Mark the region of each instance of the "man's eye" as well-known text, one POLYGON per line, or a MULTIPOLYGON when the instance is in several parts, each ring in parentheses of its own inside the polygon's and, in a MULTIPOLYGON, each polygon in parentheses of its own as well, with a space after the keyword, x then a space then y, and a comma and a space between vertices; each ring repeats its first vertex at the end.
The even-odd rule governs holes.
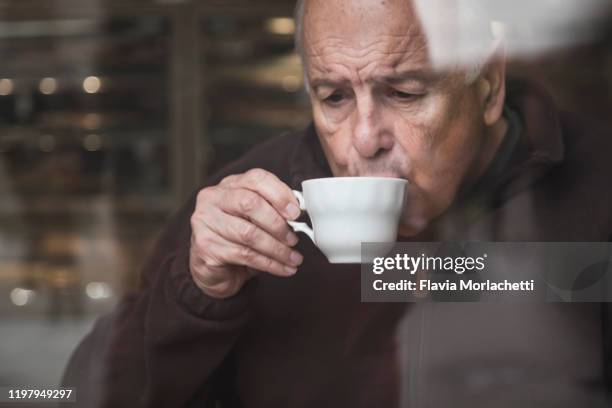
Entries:
POLYGON ((344 100, 344 95, 340 92, 335 92, 328 96, 329 97, 324 98, 324 102, 331 104, 338 104, 344 100))
POLYGON ((423 95, 418 94, 414 94, 396 90, 391 91, 391 97, 397 100, 404 101, 410 101, 418 98, 422 96, 423 95))

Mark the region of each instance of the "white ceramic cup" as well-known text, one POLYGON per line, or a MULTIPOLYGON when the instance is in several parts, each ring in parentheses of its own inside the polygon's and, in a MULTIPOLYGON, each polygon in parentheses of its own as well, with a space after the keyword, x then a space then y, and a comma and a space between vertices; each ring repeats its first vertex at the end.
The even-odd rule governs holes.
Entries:
POLYGON ((397 178, 375 177, 332 177, 306 180, 302 184, 303 192, 293 191, 303 211, 307 211, 313 224, 312 230, 306 223, 288 221, 294 231, 306 233, 326 256, 330 263, 361 263, 361 242, 395 242, 401 213, 404 205, 407 180, 397 178))

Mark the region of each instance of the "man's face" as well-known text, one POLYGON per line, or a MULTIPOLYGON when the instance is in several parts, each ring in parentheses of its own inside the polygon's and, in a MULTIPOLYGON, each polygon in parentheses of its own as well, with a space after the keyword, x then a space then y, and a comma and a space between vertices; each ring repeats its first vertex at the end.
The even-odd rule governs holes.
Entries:
POLYGON ((408 1, 396 0, 357 0, 335 1, 314 0, 307 2, 304 23, 304 52, 315 126, 328 161, 335 176, 385 176, 409 179, 407 207, 402 221, 403 232, 409 235, 417 232, 448 207, 477 163, 484 133, 483 108, 475 85, 467 85, 464 72, 434 72, 429 60, 427 42, 408 1))

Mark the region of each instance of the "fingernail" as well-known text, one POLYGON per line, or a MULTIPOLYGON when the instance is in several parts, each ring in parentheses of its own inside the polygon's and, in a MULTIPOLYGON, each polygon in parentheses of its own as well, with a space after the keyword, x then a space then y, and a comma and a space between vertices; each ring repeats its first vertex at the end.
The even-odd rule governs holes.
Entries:
POLYGON ((298 218, 301 212, 299 208, 294 204, 293 203, 289 203, 286 208, 285 211, 288 216, 292 219, 294 219, 298 218))
POLYGON ((296 234, 292 232, 288 232, 288 233, 286 237, 286 242, 290 245, 288 246, 293 246, 297 244, 298 240, 298 238, 296 234))
POLYGON ((296 266, 301 264, 303 260, 303 256, 299 253, 296 251, 292 251, 290 255, 290 260, 292 264, 296 266))
POLYGON ((289 275, 292 275, 296 273, 297 269, 297 268, 286 266, 284 268, 285 272, 289 275))

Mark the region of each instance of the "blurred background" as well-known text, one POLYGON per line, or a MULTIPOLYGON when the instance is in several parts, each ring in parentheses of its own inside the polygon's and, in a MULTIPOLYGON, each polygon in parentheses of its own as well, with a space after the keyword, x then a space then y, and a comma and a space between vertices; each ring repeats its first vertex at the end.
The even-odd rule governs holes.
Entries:
MULTIPOLYGON (((12 0, 0 0, 0 385, 57 385, 67 359, 96 317, 112 308, 122 294, 137 287, 139 268, 167 216, 182 203, 204 178, 266 138, 306 125, 310 118, 308 99, 302 87, 302 73, 298 57, 293 53, 293 0, 12 0)), ((535 15, 525 2, 524 17, 516 10, 492 9, 492 16, 504 24, 511 52, 510 72, 543 83, 561 107, 605 123, 612 123, 612 15, 609 1, 593 2, 592 13, 577 7, 570 9, 568 0, 546 0, 535 15)))

